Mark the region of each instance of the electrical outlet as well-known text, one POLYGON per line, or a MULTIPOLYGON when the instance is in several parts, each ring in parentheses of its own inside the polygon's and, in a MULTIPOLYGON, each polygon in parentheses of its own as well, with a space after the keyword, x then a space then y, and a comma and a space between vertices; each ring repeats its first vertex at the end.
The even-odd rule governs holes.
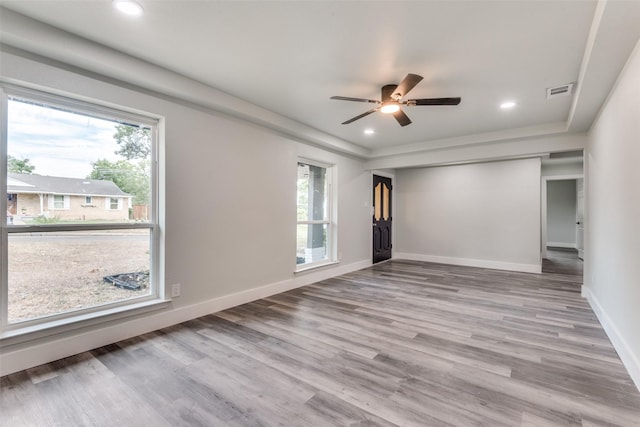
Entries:
POLYGON ((178 284, 173 284, 171 287, 171 297, 179 297, 181 294, 181 284, 177 283, 178 284))

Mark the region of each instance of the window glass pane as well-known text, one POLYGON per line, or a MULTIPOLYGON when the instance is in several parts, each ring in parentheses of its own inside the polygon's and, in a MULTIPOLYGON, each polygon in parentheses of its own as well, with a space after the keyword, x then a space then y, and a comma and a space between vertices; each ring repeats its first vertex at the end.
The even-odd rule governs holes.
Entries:
POLYGON ((328 218, 327 205, 327 189, 326 168, 302 163, 298 163, 297 198, 297 215, 298 221, 321 220, 325 220, 328 218))
POLYGON ((383 213, 382 215, 384 220, 386 221, 389 219, 390 215, 390 192, 388 186, 385 184, 383 184, 383 195, 382 199, 383 209, 383 213))
POLYGON ((10 98, 8 102, 7 153, 7 191, 8 197, 7 222, 13 224, 64 223, 94 223, 140 221, 149 221, 151 186, 151 128, 146 125, 127 124, 95 117, 92 115, 17 98, 10 98), (99 200, 106 200, 109 205, 91 203, 92 196, 99 196, 99 200))
POLYGON ((304 264, 313 262, 322 261, 327 259, 327 234, 328 224, 298 224, 297 229, 297 243, 296 264, 304 264))
POLYGON ((9 233, 8 238, 8 318, 10 323, 87 308, 103 304, 149 295, 150 247, 150 229, 130 230, 84 231, 36 233, 9 233))

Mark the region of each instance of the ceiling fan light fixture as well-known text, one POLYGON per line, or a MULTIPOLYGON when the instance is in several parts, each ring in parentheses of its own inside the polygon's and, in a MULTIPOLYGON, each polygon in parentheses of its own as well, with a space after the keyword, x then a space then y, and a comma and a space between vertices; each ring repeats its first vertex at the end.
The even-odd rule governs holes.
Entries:
POLYGON ((409 74, 398 84, 389 84, 382 86, 380 100, 339 96, 331 96, 330 99, 348 101, 377 104, 374 108, 345 121, 341 124, 346 125, 352 123, 374 113, 379 112, 392 115, 400 126, 406 126, 412 123, 410 119, 401 108, 402 105, 409 107, 418 106, 429 106, 458 105, 461 101, 461 97, 441 98, 430 98, 402 100, 412 88, 416 86, 424 77, 414 74, 409 74))
POLYGON ((383 104, 380 110, 382 113, 391 114, 396 112, 400 110, 400 105, 394 102, 390 102, 388 103, 383 104))
POLYGON ((142 6, 138 3, 132 0, 114 0, 113 3, 114 7, 119 11, 127 15, 134 16, 139 16, 143 14, 143 10, 142 6))

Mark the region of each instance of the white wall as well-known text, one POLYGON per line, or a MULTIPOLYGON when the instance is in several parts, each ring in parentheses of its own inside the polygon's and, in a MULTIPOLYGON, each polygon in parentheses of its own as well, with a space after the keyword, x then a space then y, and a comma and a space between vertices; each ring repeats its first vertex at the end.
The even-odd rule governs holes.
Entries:
POLYGON ((28 342, 12 339, 3 341, 0 353, 1 375, 56 359, 261 297, 366 266, 370 264, 370 173, 363 168, 363 161, 295 141, 285 136, 248 122, 173 99, 144 93, 76 70, 71 71, 13 52, 3 52, 0 62, 2 78, 6 81, 34 86, 115 106, 121 106, 163 117, 164 135, 165 209, 163 213, 165 248, 164 272, 167 284, 182 283, 181 296, 164 309, 100 325, 86 326, 59 336, 40 337, 28 342), (337 216, 339 264, 295 275, 296 161, 298 156, 333 164, 337 166, 338 212, 337 216))
POLYGON ((567 162, 563 162, 543 161, 542 166, 542 176, 552 178, 552 177, 573 176, 583 176, 583 159, 576 159, 578 160, 567 162))
MULTIPOLYGON (((377 151, 366 163, 367 169, 380 169, 389 168, 393 169, 447 165, 466 162, 495 161, 548 155, 550 152, 583 150, 587 141, 587 133, 566 133, 566 127, 551 133, 523 138, 519 137, 507 138, 500 137, 485 140, 481 143, 460 143, 460 141, 443 141, 428 148, 423 147, 423 151, 411 152, 407 151, 413 146, 391 147, 392 153, 385 153, 383 149, 377 151), (401 149, 406 152, 395 153, 401 149)), ((473 138, 472 135, 461 139, 473 138)))
POLYGON ((640 42, 636 47, 610 96, 609 100, 592 127, 586 152, 585 270, 585 283, 583 290, 639 389, 640 386, 640 165, 640 42))
POLYGON ((553 180, 547 181, 547 246, 576 248, 576 179, 572 180, 553 180))
POLYGON ((394 257, 522 271, 540 272, 540 159, 524 159, 519 160, 417 169, 397 169, 395 186, 396 208, 394 219, 397 237, 394 257))

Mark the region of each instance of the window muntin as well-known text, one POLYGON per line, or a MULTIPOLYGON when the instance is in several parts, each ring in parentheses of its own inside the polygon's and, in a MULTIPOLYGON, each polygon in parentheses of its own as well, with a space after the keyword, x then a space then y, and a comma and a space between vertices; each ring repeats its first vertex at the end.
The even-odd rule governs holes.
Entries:
POLYGON ((331 187, 332 168, 331 166, 300 159, 297 166, 297 234, 296 264, 299 269, 332 261, 332 232, 331 204, 332 198, 331 187))
POLYGON ((156 152, 157 140, 157 120, 147 117, 16 87, 9 87, 2 91, 4 133, 0 150, 0 185, 8 196, 0 204, 0 208, 7 209, 7 220, 0 222, 2 233, 0 264, 4 270, 0 276, 2 288, 1 327, 5 330, 40 324, 89 312, 97 312, 159 298, 160 289, 158 281, 156 152), (95 203, 95 197, 106 198, 108 210, 85 209, 95 203), (136 205, 145 217, 129 219, 129 210, 136 205), (56 194, 55 186, 71 189, 70 194, 56 194), (27 259, 31 259, 32 267, 27 269, 27 259), (27 293, 24 283, 31 283, 27 293))

